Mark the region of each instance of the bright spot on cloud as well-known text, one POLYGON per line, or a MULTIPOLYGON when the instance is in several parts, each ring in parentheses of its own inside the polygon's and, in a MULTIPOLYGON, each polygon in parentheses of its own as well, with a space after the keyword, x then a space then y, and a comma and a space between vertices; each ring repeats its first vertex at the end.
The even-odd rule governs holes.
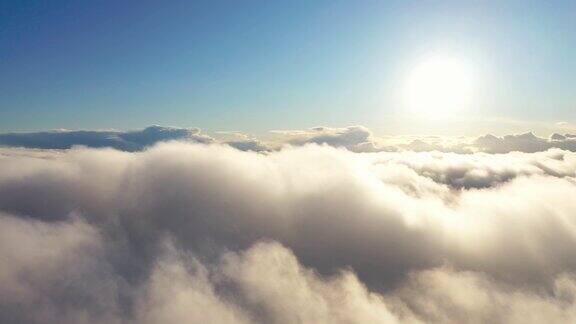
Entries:
POLYGON ((430 118, 446 117, 469 109, 473 103, 476 86, 477 76, 472 65, 466 60, 457 57, 441 56, 438 55, 429 57, 415 64, 409 72, 404 85, 403 94, 404 104, 409 113, 430 118))

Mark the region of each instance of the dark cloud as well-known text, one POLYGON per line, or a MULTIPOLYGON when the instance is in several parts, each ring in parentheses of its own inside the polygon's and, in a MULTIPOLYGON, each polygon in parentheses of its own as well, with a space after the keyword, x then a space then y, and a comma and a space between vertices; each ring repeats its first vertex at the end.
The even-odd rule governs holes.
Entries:
POLYGON ((83 130, 77 131, 60 131, 9 133, 0 134, 0 146, 48 149, 67 149, 77 145, 99 148, 102 147, 108 147, 128 151, 133 151, 140 150, 161 141, 178 140, 206 143, 213 142, 213 139, 208 136, 201 134, 199 129, 195 128, 182 128, 155 126, 151 126, 142 130, 132 131, 87 131, 83 130))
POLYGON ((566 135, 554 134, 548 139, 538 137, 532 133, 524 133, 526 134, 512 135, 507 135, 503 137, 498 137, 491 135, 486 135, 478 138, 473 143, 475 147, 482 151, 490 153, 505 153, 514 151, 525 152, 529 153, 534 152, 544 151, 551 148, 558 148, 571 151, 576 151, 576 140, 573 135, 567 134, 566 135))
POLYGON ((538 153, 466 154, 431 152, 384 152, 360 154, 313 143, 262 154, 241 151, 228 145, 169 142, 135 153, 106 149, 35 150, 0 148, 0 272, 0 323, 168 323, 195 322, 228 323, 366 323, 557 322, 572 322, 575 318, 576 233, 573 212, 576 208, 576 153, 556 149, 538 153))
POLYGON ((242 151, 248 151, 261 152, 268 151, 271 149, 263 143, 255 139, 246 139, 244 140, 239 140, 224 142, 228 145, 242 151))

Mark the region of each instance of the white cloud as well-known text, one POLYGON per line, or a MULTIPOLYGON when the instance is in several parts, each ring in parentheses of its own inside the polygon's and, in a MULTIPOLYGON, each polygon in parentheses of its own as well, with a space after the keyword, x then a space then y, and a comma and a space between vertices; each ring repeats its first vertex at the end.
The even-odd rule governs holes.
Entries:
POLYGON ((98 322, 179 323, 185 321, 233 323, 274 323, 457 322, 521 322, 525 320, 563 322, 574 320, 576 253, 576 199, 576 153, 556 149, 538 153, 476 154, 396 152, 360 154, 324 145, 308 144, 267 153, 243 152, 226 145, 170 142, 134 154, 110 149, 32 150, 0 148, 0 260, 0 322, 98 322))
POLYGON ((301 145, 311 143, 320 144, 324 144, 335 147, 343 147, 351 151, 358 152, 371 152, 380 150, 374 142, 374 138, 369 130, 363 126, 350 126, 342 128, 332 128, 319 126, 303 131, 283 131, 285 132, 276 131, 276 133, 285 134, 287 142, 293 145, 301 145))

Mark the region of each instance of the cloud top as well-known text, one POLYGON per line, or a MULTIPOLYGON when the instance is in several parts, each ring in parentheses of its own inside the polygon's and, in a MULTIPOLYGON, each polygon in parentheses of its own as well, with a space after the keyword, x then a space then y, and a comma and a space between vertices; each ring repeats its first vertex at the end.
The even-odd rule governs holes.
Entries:
POLYGON ((196 322, 229 323, 391 323, 570 322, 576 320, 576 238, 576 199, 576 153, 558 149, 535 153, 467 154, 432 152, 378 152, 361 154, 323 144, 310 143, 265 153, 245 152, 223 144, 168 142, 138 152, 78 147, 66 150, 0 148, 0 296, 0 322, 31 323, 167 323, 196 322))
POLYGON ((272 140, 265 140, 237 132, 216 132, 217 137, 228 137, 228 139, 218 139, 202 133, 199 128, 186 128, 151 126, 141 130, 127 131, 61 131, 10 133, 0 133, 0 146, 45 149, 68 149, 74 146, 83 146, 97 148, 107 147, 125 151, 140 151, 157 143, 169 141, 177 141, 210 144, 209 143, 225 144, 243 151, 266 152, 278 150, 285 146, 300 146, 308 144, 318 144, 347 149, 353 152, 383 152, 404 151, 427 152, 435 151, 471 154, 476 152, 497 153, 520 152, 532 153, 544 151, 554 148, 576 152, 576 135, 554 133, 548 138, 539 137, 531 133, 508 135, 501 137, 488 134, 475 138, 444 138, 436 136, 414 137, 395 136, 377 137, 370 130, 363 126, 350 126, 341 128, 325 127, 316 127, 306 130, 271 131, 276 137, 272 140))
POLYGON ((203 143, 211 143, 213 139, 205 135, 200 134, 200 130, 196 128, 182 128, 155 126, 151 126, 142 130, 132 131, 87 131, 83 130, 75 131, 69 131, 65 130, 41 132, 15 133, 8 133, 0 134, 0 145, 4 146, 34 148, 49 149, 67 149, 73 146, 83 146, 99 148, 102 147, 108 147, 128 151, 132 151, 141 150, 158 142, 173 140, 189 141, 203 143))

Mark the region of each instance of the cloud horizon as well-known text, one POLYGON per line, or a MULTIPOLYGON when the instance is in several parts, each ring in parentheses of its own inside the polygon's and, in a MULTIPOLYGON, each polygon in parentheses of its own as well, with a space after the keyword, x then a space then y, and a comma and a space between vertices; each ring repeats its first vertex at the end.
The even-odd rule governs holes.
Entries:
POLYGON ((70 130, 0 133, 0 147, 15 147, 45 149, 69 149, 75 146, 82 146, 96 148, 112 148, 129 152, 140 151, 159 143, 169 141, 176 141, 211 144, 224 144, 245 151, 261 152, 278 150, 285 146, 300 146, 311 143, 343 148, 358 153, 396 151, 415 151, 419 152, 434 151, 468 154, 477 152, 494 153, 525 152, 529 153, 545 151, 554 148, 576 152, 576 134, 564 133, 566 134, 554 133, 548 138, 538 137, 532 132, 506 135, 500 137, 488 134, 473 138, 429 136, 388 136, 384 138, 373 135, 369 129, 360 125, 337 128, 321 126, 303 130, 270 131, 277 136, 274 140, 264 140, 238 132, 216 132, 216 135, 228 135, 229 139, 218 139, 204 133, 198 128, 167 127, 155 125, 139 130, 123 131, 101 130, 70 130))

